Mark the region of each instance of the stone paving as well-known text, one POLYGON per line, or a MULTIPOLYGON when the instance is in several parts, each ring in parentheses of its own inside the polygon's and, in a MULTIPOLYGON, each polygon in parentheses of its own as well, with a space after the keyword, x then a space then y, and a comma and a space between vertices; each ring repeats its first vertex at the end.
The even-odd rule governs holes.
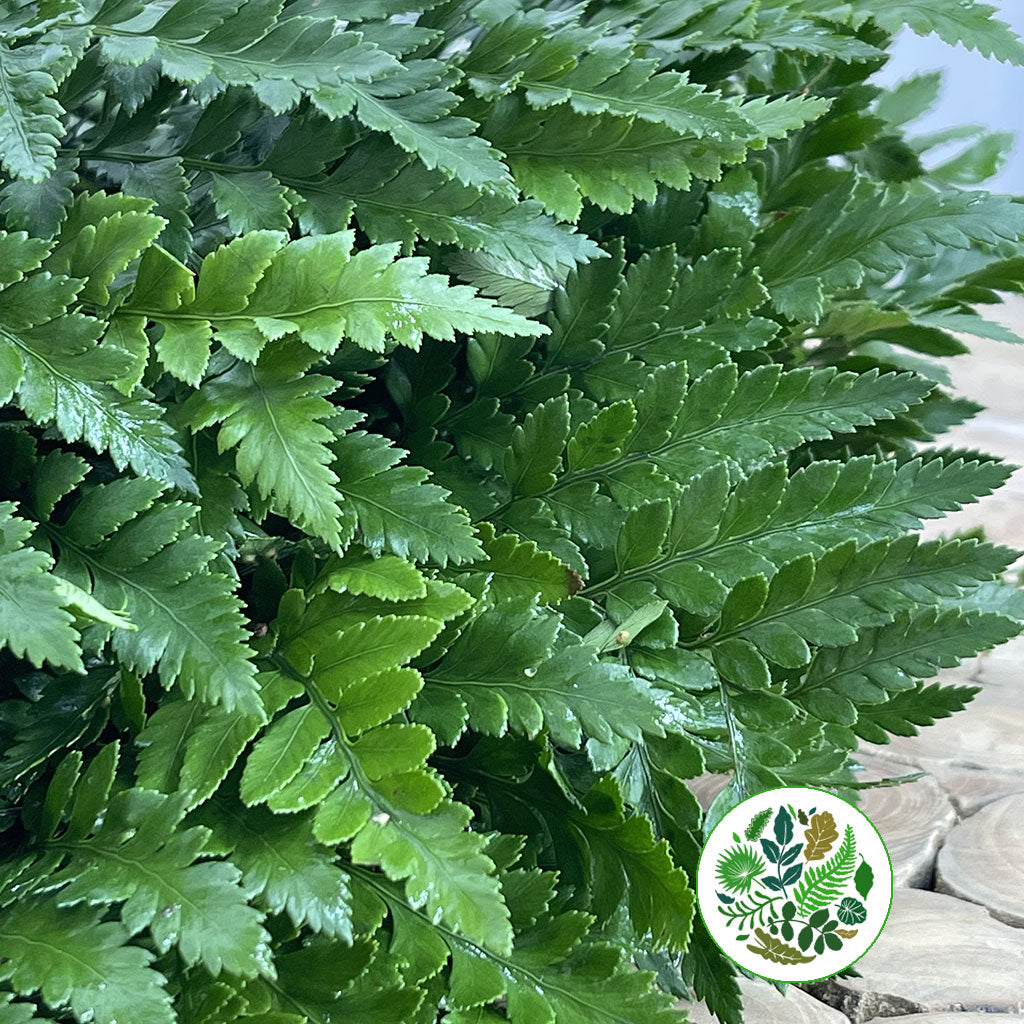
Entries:
MULTIPOLYGON (((1024 640, 1020 639, 943 674, 942 682, 972 683, 982 690, 965 711, 923 730, 919 737, 897 738, 885 746, 865 745, 866 779, 926 771, 924 779, 902 786, 864 791, 861 806, 879 828, 892 857, 897 890, 889 920, 878 941, 855 966, 862 977, 789 988, 785 998, 765 981, 742 979, 747 1024, 854 1024, 886 1018, 886 1024, 996 1024, 1024 1018, 1024 640)), ((1024 466, 1024 348, 968 339, 973 352, 950 362, 957 391, 987 406, 986 411, 942 440, 944 445, 985 451, 1024 466)), ((990 540, 1024 550, 1024 469, 998 493, 932 526, 926 534, 935 537, 981 526, 990 540)), ((1024 332, 1024 301, 1015 300, 990 315, 1024 332)), ((695 787, 705 807, 724 783, 724 777, 704 776, 695 787)), ((713 1020, 699 1007, 690 1013, 700 1024, 713 1020)))

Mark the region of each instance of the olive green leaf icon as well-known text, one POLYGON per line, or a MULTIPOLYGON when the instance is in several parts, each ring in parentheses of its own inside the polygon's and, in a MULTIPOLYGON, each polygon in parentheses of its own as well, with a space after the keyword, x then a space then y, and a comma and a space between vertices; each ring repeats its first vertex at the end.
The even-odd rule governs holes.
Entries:
POLYGON ((762 928, 754 928, 761 946, 747 945, 747 949, 771 961, 783 964, 805 963, 814 960, 814 956, 806 956, 797 949, 787 945, 779 939, 772 936, 762 928))
POLYGON ((823 811, 814 815, 810 820, 810 826, 804 833, 807 844, 804 851, 804 856, 807 861, 822 860, 838 839, 839 835, 833 816, 828 811, 823 811))

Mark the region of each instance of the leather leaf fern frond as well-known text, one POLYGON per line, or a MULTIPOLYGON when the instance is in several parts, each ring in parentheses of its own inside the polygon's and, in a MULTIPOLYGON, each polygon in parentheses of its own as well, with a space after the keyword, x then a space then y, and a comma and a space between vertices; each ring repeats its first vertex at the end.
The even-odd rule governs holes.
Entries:
MULTIPOLYGON (((968 351, 967 337, 1020 341, 989 307, 1024 287, 1024 206, 981 189, 1007 146, 1002 135, 973 137, 950 156, 914 126, 940 87, 935 74, 887 90, 870 80, 902 26, 1021 65, 1024 46, 985 4, 844 3, 503 5, 315 0, 30 0, 5 7, 0 59, 0 1016, 1 1024, 325 1024, 674 1024, 695 999, 725 1024, 743 1024, 736 973, 695 912, 696 869, 709 825, 691 781, 706 771, 732 779, 712 814, 766 789, 805 784, 856 799, 860 744, 909 735, 965 708, 977 690, 936 676, 1022 632, 1024 600, 1007 575, 1018 554, 974 535, 922 540, 923 527, 999 489, 1013 467, 940 438, 981 408, 956 394, 942 359, 968 351)), ((851 838, 808 825, 818 846, 794 899, 813 913, 857 867, 851 838)), ((771 961, 790 954, 764 931, 753 950, 771 961)))

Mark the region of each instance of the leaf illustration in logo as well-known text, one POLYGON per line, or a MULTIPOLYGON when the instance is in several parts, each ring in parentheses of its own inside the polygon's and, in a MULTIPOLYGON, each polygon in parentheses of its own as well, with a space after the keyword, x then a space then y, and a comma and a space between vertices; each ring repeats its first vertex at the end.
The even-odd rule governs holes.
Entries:
POLYGON ((802 874, 804 865, 800 862, 791 866, 783 875, 781 880, 783 886, 788 886, 797 882, 800 878, 802 874))
POLYGON ((785 807, 780 807, 774 822, 774 832, 776 840, 779 846, 783 847, 789 844, 793 837, 793 819, 785 807))
POLYGON ((847 824, 844 838, 838 850, 824 863, 807 868, 794 894, 795 900, 802 915, 826 907, 839 897, 853 875, 856 861, 856 846, 853 828, 847 824))
POLYGON ((747 827, 745 834, 746 839, 750 841, 755 841, 760 838, 771 816, 771 808, 766 808, 753 817, 747 827))
POLYGON ((838 831, 833 816, 827 811, 823 811, 814 815, 810 820, 810 827, 803 832, 807 842, 804 851, 804 856, 807 861, 823 860, 839 837, 838 831))
POLYGON ((873 870, 866 860, 862 860, 861 864, 856 871, 854 878, 854 884, 857 891, 862 899, 866 899, 868 894, 872 888, 874 880, 874 874, 873 870))
POLYGON ((844 929, 836 928, 834 933, 847 940, 854 938, 858 933, 858 929, 844 929))
POLYGON ((755 928, 755 933, 761 944, 760 946, 747 945, 747 949, 768 960, 782 964, 793 964, 811 962, 814 956, 806 956, 797 949, 772 936, 762 928, 755 928))
POLYGON ((840 903, 836 911, 836 915, 844 924, 853 925, 862 923, 867 918, 867 911, 863 904, 858 900, 852 897, 845 897, 840 903))
POLYGON ((784 866, 793 863, 803 848, 802 842, 798 842, 788 848, 781 856, 779 863, 784 866))
POLYGON ((798 809, 798 820, 800 824, 805 826, 808 824, 808 820, 806 812, 802 809, 798 809))
POLYGON ((729 849, 720 857, 716 867, 716 874, 719 882, 728 892, 744 893, 748 892, 754 880, 765 868, 765 860, 749 846, 737 846, 729 849))
POLYGON ((821 928, 827 921, 829 917, 828 908, 822 908, 810 915, 807 923, 813 928, 821 928))

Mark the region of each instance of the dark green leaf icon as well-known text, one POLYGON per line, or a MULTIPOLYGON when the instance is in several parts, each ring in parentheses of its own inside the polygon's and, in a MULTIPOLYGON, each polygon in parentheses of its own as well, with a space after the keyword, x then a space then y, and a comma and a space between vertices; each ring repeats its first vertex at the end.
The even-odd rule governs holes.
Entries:
POLYGON ((785 866, 792 863, 800 853, 803 848, 802 842, 797 842, 788 848, 783 854, 780 860, 781 865, 785 866))
POLYGON ((842 939, 834 932, 828 932, 823 935, 824 941, 828 948, 834 951, 839 951, 842 947, 842 939))
POLYGON ((796 916, 796 906, 792 901, 787 901, 782 908, 783 919, 790 920, 796 916))
POLYGON ((793 937, 794 931, 791 921, 785 920, 780 927, 780 933, 783 939, 787 941, 791 941, 793 937))
POLYGON ((781 855, 779 846, 770 840, 761 837, 760 843, 767 859, 772 863, 778 863, 780 859, 781 855))
POLYGON ((824 936, 819 936, 815 941, 814 945, 814 949, 816 953, 820 954, 824 952, 824 936))
POLYGON ((813 929, 808 925, 802 929, 798 936, 798 943, 801 949, 805 951, 809 947, 814 936, 813 929))
POLYGON ((823 908, 813 913, 808 920, 809 925, 813 928, 820 928, 828 919, 829 913, 827 908, 823 908))
POLYGON ((788 869, 784 874, 782 878, 783 885, 786 886, 793 884, 801 877, 803 870, 803 863, 797 863, 788 869))
POLYGON ((874 875, 873 870, 866 860, 862 860, 861 864, 856 871, 854 878, 854 884, 857 891, 862 899, 866 899, 868 894, 872 888, 874 880, 874 875))
POLYGON ((784 847, 792 841, 793 835, 793 819, 785 807, 780 807, 779 811, 774 822, 774 832, 776 840, 780 847, 784 847))
POLYGON ((852 897, 846 897, 842 899, 836 912, 838 917, 844 924, 853 925, 862 923, 867 918, 867 911, 863 904, 858 900, 852 897))

